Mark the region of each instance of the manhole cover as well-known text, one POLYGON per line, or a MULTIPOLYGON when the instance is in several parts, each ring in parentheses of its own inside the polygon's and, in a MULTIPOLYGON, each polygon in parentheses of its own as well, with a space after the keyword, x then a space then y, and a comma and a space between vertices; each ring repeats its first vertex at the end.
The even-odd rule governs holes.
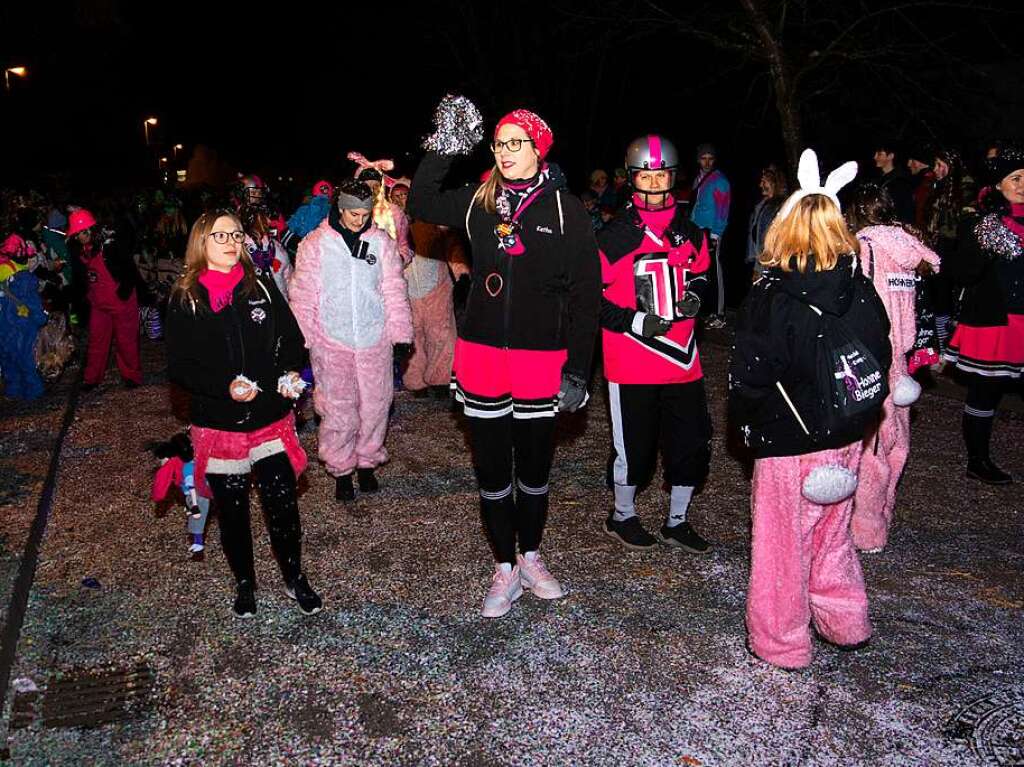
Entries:
POLYGON ((959 711, 947 724, 946 732, 953 740, 967 745, 985 764, 1024 766, 1024 688, 1010 688, 986 695, 973 701, 959 711))
POLYGON ((154 674, 147 664, 139 664, 131 668, 101 671, 90 670, 65 674, 50 681, 43 697, 41 714, 44 727, 52 728, 71 727, 90 727, 125 719, 145 706, 148 701, 154 680, 154 674))

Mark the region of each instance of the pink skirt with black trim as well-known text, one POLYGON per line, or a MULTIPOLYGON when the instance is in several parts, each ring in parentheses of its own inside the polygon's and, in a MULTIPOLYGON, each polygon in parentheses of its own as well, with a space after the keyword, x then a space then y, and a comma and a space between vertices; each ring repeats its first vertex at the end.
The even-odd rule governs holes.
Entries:
POLYGON ((962 371, 990 377, 1020 378, 1024 372, 1024 314, 1008 314, 1006 325, 1000 326, 980 327, 961 324, 957 327, 944 357, 962 371))
POLYGON ((280 453, 286 454, 297 477, 303 472, 309 460, 296 434, 294 412, 289 412, 285 417, 265 427, 249 432, 236 432, 193 426, 190 431, 195 457, 195 483, 198 494, 204 497, 213 497, 206 483, 206 474, 248 474, 256 461, 280 453))
POLYGON ((500 348, 457 339, 454 354, 452 387, 457 401, 463 404, 465 416, 481 418, 499 418, 510 414, 517 419, 552 417, 556 414, 556 401, 561 382, 562 368, 567 358, 567 350, 529 350, 500 348))

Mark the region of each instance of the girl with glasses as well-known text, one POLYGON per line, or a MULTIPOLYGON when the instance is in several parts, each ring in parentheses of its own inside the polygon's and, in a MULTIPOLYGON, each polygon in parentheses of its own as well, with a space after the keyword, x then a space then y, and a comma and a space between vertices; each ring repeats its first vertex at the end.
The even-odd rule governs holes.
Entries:
POLYGON ((247 253, 240 218, 224 210, 201 215, 192 228, 185 257, 185 271, 175 285, 168 306, 166 329, 169 378, 191 394, 190 417, 195 466, 195 486, 199 495, 216 499, 224 554, 236 579, 235 616, 246 618, 256 614, 256 581, 250 519, 250 475, 254 475, 267 523, 271 545, 283 575, 286 592, 307 615, 322 608, 321 598, 312 590, 301 568, 301 531, 295 481, 306 465, 307 457, 296 435, 292 404, 303 388, 299 374, 304 362, 304 340, 296 320, 269 273, 258 273, 247 253))
POLYGON ((476 128, 469 127, 463 140, 453 142, 444 111, 463 108, 471 117, 477 110, 464 99, 447 96, 438 111, 439 130, 426 142, 429 150, 413 178, 408 204, 413 217, 440 225, 465 228, 472 247, 472 282, 454 354, 454 388, 468 421, 484 520, 497 563, 481 614, 493 618, 506 614, 525 588, 544 600, 564 596, 561 586, 538 555, 548 509, 548 478, 553 456, 554 416, 558 410, 572 412, 583 406, 597 328, 600 294, 600 265, 590 219, 579 200, 567 193, 560 169, 544 161, 553 143, 552 131, 538 115, 520 108, 498 121, 491 146, 495 163, 481 186, 441 191, 455 154, 469 151, 480 138, 476 128))

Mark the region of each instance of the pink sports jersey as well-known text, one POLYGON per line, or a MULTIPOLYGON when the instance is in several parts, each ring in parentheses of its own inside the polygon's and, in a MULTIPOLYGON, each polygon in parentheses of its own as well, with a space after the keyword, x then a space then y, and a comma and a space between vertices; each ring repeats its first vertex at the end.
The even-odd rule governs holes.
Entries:
POLYGON ((604 298, 618 306, 658 315, 675 323, 665 336, 645 339, 633 332, 618 333, 602 328, 605 375, 610 382, 622 384, 664 384, 692 382, 701 378, 702 374, 694 331, 694 319, 682 319, 675 305, 684 296, 688 277, 707 271, 711 263, 705 238, 698 249, 688 240, 675 247, 664 232, 672 219, 675 207, 649 212, 638 206, 638 212, 647 229, 641 244, 632 252, 612 264, 601 254, 602 280, 605 285, 604 298))

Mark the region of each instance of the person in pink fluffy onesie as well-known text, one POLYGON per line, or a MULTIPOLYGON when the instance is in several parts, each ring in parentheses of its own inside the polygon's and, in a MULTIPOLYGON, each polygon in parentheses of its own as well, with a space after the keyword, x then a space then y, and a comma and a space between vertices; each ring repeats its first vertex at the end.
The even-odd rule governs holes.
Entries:
POLYGON ((461 247, 457 235, 446 227, 422 221, 412 221, 410 227, 415 253, 414 258, 405 271, 412 311, 415 340, 413 353, 403 374, 404 387, 415 397, 425 397, 432 393, 438 399, 448 400, 456 337, 453 274, 460 269, 461 247))
POLYGON ((319 430, 319 455, 330 474, 336 477, 336 499, 349 502, 356 497, 351 474, 356 471, 361 492, 376 492, 380 487, 373 470, 388 459, 384 444, 393 392, 392 365, 395 354, 407 354, 412 337, 412 324, 401 260, 395 241, 372 221, 373 195, 367 184, 352 179, 339 186, 337 200, 326 219, 300 243, 290 287, 290 304, 305 337, 315 378, 314 404, 322 419, 319 430))
POLYGON ((837 192, 856 175, 856 163, 848 163, 833 171, 822 186, 815 153, 807 149, 800 160, 800 189, 788 198, 768 231, 760 261, 767 269, 752 287, 739 312, 729 375, 729 416, 755 457, 751 493, 751 569, 746 612, 749 649, 757 658, 786 669, 808 667, 813 657, 811 624, 821 639, 845 649, 857 648, 871 637, 863 575, 849 529, 862 440, 868 427, 877 421, 885 395, 891 353, 886 312, 869 279, 856 267, 859 244, 842 219, 837 192))
POLYGON ((885 547, 895 504, 897 487, 909 453, 910 443, 910 407, 920 395, 921 387, 908 373, 907 356, 913 348, 917 334, 915 307, 916 281, 922 275, 939 271, 940 257, 897 221, 895 203, 887 190, 874 184, 865 184, 855 192, 848 216, 849 223, 861 244, 861 263, 864 271, 872 280, 890 319, 890 339, 893 355, 889 376, 890 393, 883 405, 882 417, 877 429, 869 431, 864 441, 851 526, 854 543, 864 553, 877 553, 885 547))

